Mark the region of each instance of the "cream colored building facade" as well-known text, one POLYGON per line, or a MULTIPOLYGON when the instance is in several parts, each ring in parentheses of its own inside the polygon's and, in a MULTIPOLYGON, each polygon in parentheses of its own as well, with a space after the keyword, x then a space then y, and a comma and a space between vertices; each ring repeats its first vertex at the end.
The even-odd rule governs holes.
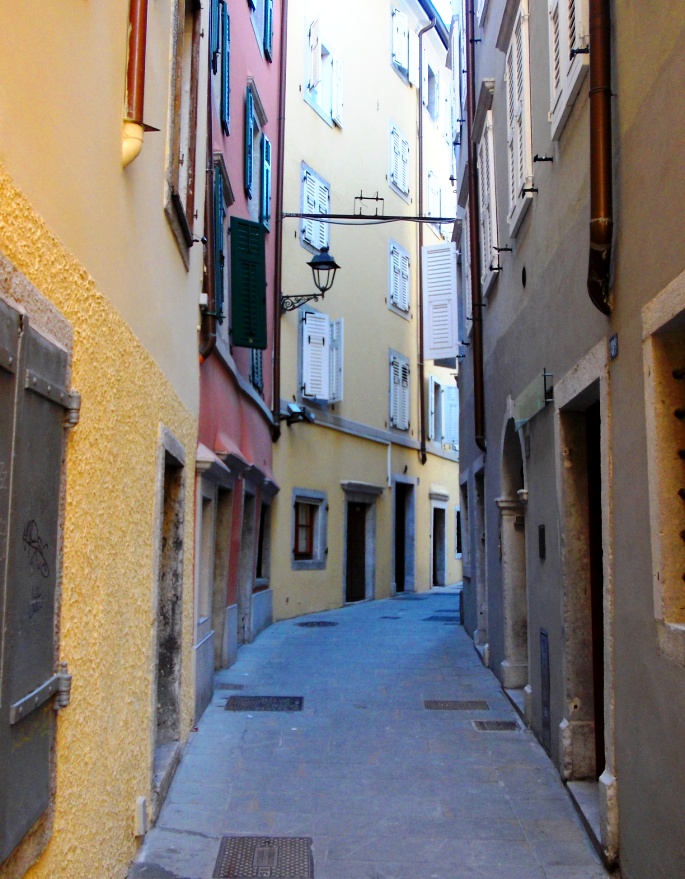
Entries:
POLYGON ((447 32, 433 28, 423 35, 423 211, 419 202, 419 31, 430 22, 431 3, 398 2, 335 4, 298 0, 290 3, 284 175, 283 296, 301 296, 315 292, 307 262, 326 245, 340 266, 331 292, 281 315, 281 434, 274 451, 274 471, 281 490, 273 505, 272 584, 276 619, 456 582, 462 578, 456 528, 458 480, 456 360, 421 363, 420 242, 440 250, 449 283, 456 266, 450 225, 420 224, 409 219, 418 215, 454 216, 455 206, 451 176, 450 72, 445 69, 447 32), (325 220, 288 214, 360 215, 368 218, 325 220), (400 222, 375 222, 374 216, 408 218, 400 222), (302 407, 313 420, 302 420, 302 407))
POLYGON ((195 146, 181 119, 190 119, 197 83, 206 82, 204 53, 190 54, 208 23, 198 3, 150 4, 147 21, 145 116, 126 130, 134 141, 145 131, 142 145, 123 142, 125 110, 129 3, 115 2, 52 6, 28 0, 19 7, 0 9, 0 324, 0 433, 0 584, 2 607, 0 876, 45 879, 125 876, 147 824, 154 819, 167 782, 193 721, 193 507, 198 404, 197 312, 202 273, 202 247, 191 239, 202 235, 204 131, 199 129, 195 146))

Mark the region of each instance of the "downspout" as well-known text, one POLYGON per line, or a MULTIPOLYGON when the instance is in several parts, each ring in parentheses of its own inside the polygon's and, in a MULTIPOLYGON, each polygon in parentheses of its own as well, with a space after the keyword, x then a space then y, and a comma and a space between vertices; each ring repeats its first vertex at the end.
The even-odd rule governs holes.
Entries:
POLYGON ((199 353, 201 363, 213 353, 216 345, 216 322, 215 273, 215 234, 213 197, 214 193, 213 127, 213 113, 212 90, 211 39, 208 40, 209 60, 207 75, 207 130, 206 173, 204 207, 204 226, 205 232, 203 286, 207 304, 202 314, 199 353))
POLYGON ((276 204, 275 208, 276 216, 275 272, 273 310, 274 318, 273 365, 272 438, 275 443, 281 435, 280 416, 281 329, 280 325, 281 315, 280 303, 281 297, 283 250, 283 195, 285 139, 286 68, 287 60, 287 30, 288 0, 282 0, 281 13, 279 89, 279 97, 276 204))
POLYGON ((591 210, 589 264, 587 285, 590 298, 597 309, 607 316, 611 313, 609 284, 611 266, 613 227, 611 118, 611 35, 610 0, 590 0, 589 7, 590 35, 590 122, 591 210))
MULTIPOLYGON (((418 232, 418 285, 419 295, 418 310, 419 324, 418 328, 419 336, 419 410, 420 432, 420 459, 422 464, 427 462, 426 438, 425 391, 424 387, 425 377, 424 352, 423 292, 422 261, 422 251, 424 240, 424 225, 420 221, 418 232)), ((423 74, 423 35, 437 26, 437 18, 432 18, 428 25, 422 28, 418 33, 419 51, 418 127, 418 209, 419 217, 423 216, 423 74)))
POLYGON ((142 151, 145 126, 143 120, 144 106, 147 17, 148 0, 130 0, 125 109, 125 115, 123 124, 122 163, 125 169, 142 151))
POLYGON ((479 449, 486 452, 483 362, 483 338, 482 317, 483 305, 481 295, 481 258, 478 232, 479 226, 479 206, 477 190, 477 181, 476 150, 473 141, 473 126, 475 114, 475 83, 474 0, 468 0, 466 22, 467 62, 467 145, 469 176, 468 186, 469 196, 469 234, 471 257, 472 338, 473 370, 475 442, 479 449))

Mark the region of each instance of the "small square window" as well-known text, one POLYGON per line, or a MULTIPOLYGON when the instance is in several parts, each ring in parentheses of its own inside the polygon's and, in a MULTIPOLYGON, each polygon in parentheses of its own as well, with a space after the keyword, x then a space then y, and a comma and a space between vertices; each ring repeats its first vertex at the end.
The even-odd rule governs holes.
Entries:
POLYGON ((293 570, 321 570, 325 568, 326 552, 327 514, 326 493, 298 487, 293 491, 292 546, 291 566, 293 570))

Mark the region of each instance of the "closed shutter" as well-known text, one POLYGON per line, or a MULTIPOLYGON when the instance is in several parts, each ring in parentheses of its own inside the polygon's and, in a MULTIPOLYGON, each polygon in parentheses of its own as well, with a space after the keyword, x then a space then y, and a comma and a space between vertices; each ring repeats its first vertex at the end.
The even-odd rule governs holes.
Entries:
POLYGON ((263 349, 267 347, 266 299, 265 256, 265 229, 259 224, 231 216, 231 338, 233 346, 263 349))
POLYGON ((246 91, 245 120, 245 139, 244 150, 245 154, 244 169, 244 179, 245 190, 248 198, 252 198, 253 186, 253 144, 254 122, 254 101, 251 89, 248 87, 246 91))
POLYGON ((549 7, 550 60, 551 64, 550 72, 551 94, 551 114, 554 115, 563 90, 563 73, 564 67, 562 63, 562 23, 560 19, 561 12, 560 5, 560 0, 552 0, 549 7))
POLYGON ((67 354, 34 331, 27 320, 0 302, 0 630, 3 634, 3 651, 0 669, 0 764, 3 768, 0 790, 0 862, 4 861, 49 806, 51 790, 50 758, 54 740, 55 714, 50 696, 56 692, 59 679, 55 675, 55 599, 58 579, 60 490, 65 434, 67 354))
POLYGON ((409 65, 409 53, 408 38, 409 28, 407 15, 396 8, 393 8, 392 17, 393 22, 392 43, 392 57, 393 63, 404 71, 408 73, 409 65))
POLYGON ((401 137, 397 128, 393 126, 390 133, 390 178, 392 183, 399 188, 400 184, 401 147, 401 137))
POLYGON ((449 386, 444 388, 443 393, 443 403, 444 415, 443 419, 444 429, 444 443, 451 446, 454 450, 458 450, 459 446, 459 395, 457 386, 449 386))
POLYGON ((390 359, 390 423, 392 427, 403 430, 409 430, 409 407, 410 403, 409 390, 409 365, 406 359, 393 354, 390 359))
POLYGON ((230 18, 226 3, 222 1, 221 6, 222 34, 221 59, 221 85, 220 118, 221 124, 225 134, 229 134, 230 130, 230 18))
POLYGON ((408 80, 413 87, 418 87, 420 73, 419 66, 419 41, 418 36, 411 28, 408 35, 409 57, 408 80))
POLYGON ((426 359, 439 359, 457 356, 456 275, 456 252, 454 243, 449 242, 444 244, 422 247, 422 261, 424 312, 424 355, 426 359))
POLYGON ((410 308, 410 291, 409 256, 395 244, 390 244, 389 259, 389 295, 391 304, 404 312, 408 312, 410 308))
POLYGON ((223 178, 219 168, 215 164, 214 173, 214 197, 213 201, 214 241, 214 254, 215 306, 214 310, 219 323, 223 321, 225 283, 224 278, 225 254, 225 241, 224 230, 225 208, 223 185, 223 178))
POLYGON ((344 103, 343 96, 343 77, 342 64, 337 58, 333 58, 332 103, 332 119, 335 124, 342 128, 343 122, 343 107, 344 103))
POLYGON ((261 190, 260 220, 266 229, 270 229, 272 194, 272 147, 270 142, 266 135, 262 133, 261 140, 261 167, 262 171, 261 190))
POLYGON ((265 55, 270 62, 272 60, 273 50, 273 0, 265 0, 264 17, 264 49, 265 55))
POLYGON ((211 4, 210 9, 210 48, 212 72, 216 74, 218 70, 218 58, 220 42, 220 0, 210 0, 211 4))
POLYGON ((480 238, 482 258, 481 275, 481 281, 485 293, 492 280, 495 271, 498 267, 498 243, 493 141, 493 119, 491 109, 487 114, 483 133, 478 148, 478 165, 480 216, 480 238))
MULTIPOLYGON (((316 212, 320 214, 326 214, 330 213, 330 191, 328 185, 321 180, 318 180, 317 193, 317 205, 316 212)), ((319 250, 329 246, 329 224, 319 220, 316 224, 317 227, 314 245, 319 250)))
POLYGON ((401 144, 401 151, 400 180, 399 187, 403 193, 408 194, 409 192, 409 142, 407 138, 402 137, 401 144))
POLYGON ((410 370, 408 362, 406 361, 401 364, 400 375, 401 379, 400 416, 400 422, 397 426, 404 430, 408 430, 410 426, 410 391, 409 382, 410 370))
POLYGON ((343 337, 343 318, 330 320, 330 376, 329 403, 339 402, 343 400, 343 360, 344 356, 343 337))
POLYGON ((532 163, 532 134, 530 116, 530 79, 528 33, 528 7, 527 0, 521 0, 521 4, 515 20, 513 32, 506 57, 505 76, 507 100, 509 194, 509 207, 508 218, 511 235, 515 235, 524 214, 524 208, 530 202, 531 194, 523 189, 531 189, 533 180, 532 163))
POLYGON ((321 81, 321 50, 319 30, 319 21, 317 20, 311 23, 309 34, 309 80, 308 87, 310 90, 315 88, 321 81))
MULTIPOLYGON (((318 212, 317 208, 318 202, 318 182, 316 177, 309 171, 305 169, 303 177, 303 187, 302 212, 306 214, 314 214, 318 212)), ((305 218, 302 223, 301 232, 304 241, 315 247, 318 237, 316 229, 318 225, 317 221, 309 218, 305 218)))
POLYGON ((313 312, 305 312, 302 324, 302 397, 320 400, 328 400, 330 389, 330 371, 329 356, 330 334, 329 317, 324 314, 313 312))

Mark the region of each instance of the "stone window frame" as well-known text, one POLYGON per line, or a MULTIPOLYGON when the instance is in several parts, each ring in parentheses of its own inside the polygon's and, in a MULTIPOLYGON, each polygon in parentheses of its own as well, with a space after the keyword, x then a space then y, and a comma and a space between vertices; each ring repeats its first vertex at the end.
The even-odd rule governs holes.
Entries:
POLYGON ((291 528, 291 544, 290 549, 291 569, 296 571, 325 570, 328 549, 327 544, 327 523, 328 513, 327 492, 299 487, 294 487, 292 493, 291 528), (295 536, 297 524, 295 516, 296 506, 300 503, 306 503, 316 507, 313 541, 313 559, 296 559, 294 554, 295 536))

